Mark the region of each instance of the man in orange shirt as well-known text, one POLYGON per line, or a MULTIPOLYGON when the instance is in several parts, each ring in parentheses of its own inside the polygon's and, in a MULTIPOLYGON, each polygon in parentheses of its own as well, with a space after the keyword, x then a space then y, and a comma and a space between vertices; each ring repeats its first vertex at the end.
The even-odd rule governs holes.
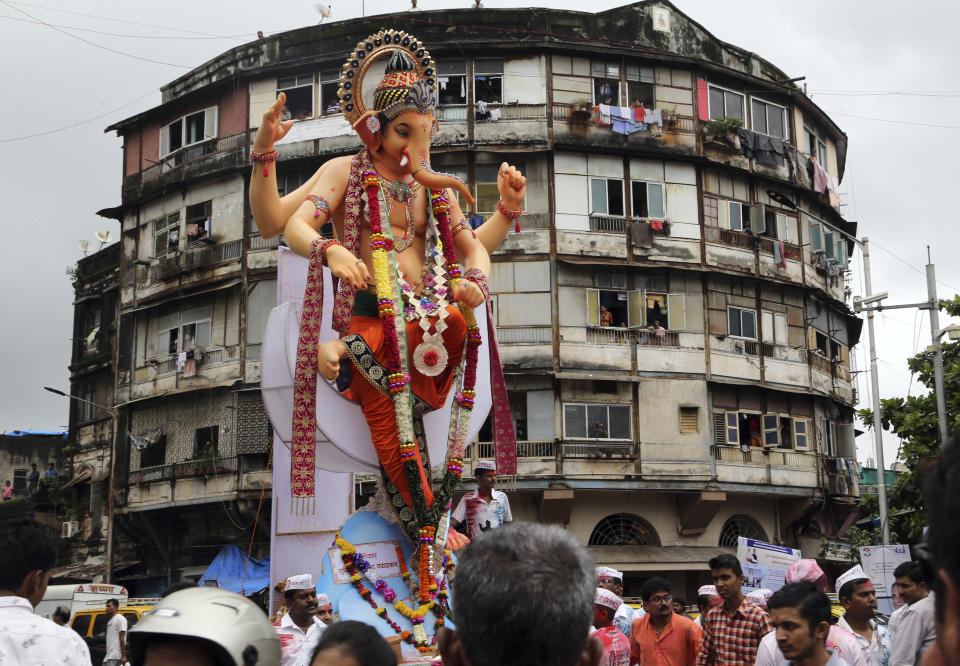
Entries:
POLYGON ((645 582, 641 589, 641 597, 647 614, 633 623, 630 639, 631 655, 631 664, 639 664, 643 666, 695 666, 701 639, 701 630, 692 619, 673 613, 670 582, 660 578, 651 578, 645 582))

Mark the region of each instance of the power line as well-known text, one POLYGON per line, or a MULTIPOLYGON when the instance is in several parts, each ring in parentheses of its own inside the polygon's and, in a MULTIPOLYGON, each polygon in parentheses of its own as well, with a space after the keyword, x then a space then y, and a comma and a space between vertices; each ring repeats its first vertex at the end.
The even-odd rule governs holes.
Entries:
POLYGON ((176 67, 186 69, 192 69, 192 66, 183 65, 155 60, 139 56, 126 52, 107 47, 74 34, 41 20, 25 11, 13 6, 5 0, 0 0, 0 3, 12 9, 25 15, 30 18, 67 36, 103 50, 142 61, 176 67))
POLYGON ((4 15, 0 15, 0 19, 5 19, 35 24, 44 25, 51 27, 99 34, 109 36, 126 38, 149 39, 176 40, 212 40, 235 39, 248 39, 249 35, 225 36, 186 36, 164 35, 136 35, 116 33, 109 32, 75 26, 45 23, 39 20, 34 20, 18 17, 4 15))
POLYGON ((171 27, 139 22, 92 14, 73 11, 41 5, 23 2, 10 1, 12 2, 2 2, 7 5, 18 5, 91 18, 95 18, 103 20, 142 26, 206 36, 213 37, 225 38, 225 36, 202 32, 194 31, 178 27, 171 27))
MULTIPOLYGON (((876 242, 871 240, 871 245, 875 245, 888 254, 916 272, 922 275, 926 276, 926 272, 918 268, 882 245, 876 242)), ((954 291, 955 293, 960 294, 960 288, 954 286, 937 279, 937 283, 954 291)))
POLYGON ((132 105, 157 92, 153 90, 132 101, 101 114, 74 124, 40 132, 34 134, 4 139, 0 139, 0 144, 14 142, 48 135, 67 130, 95 121, 132 105))
POLYGON ((960 126, 945 125, 930 123, 915 122, 862 116, 853 114, 824 110, 827 114, 854 118, 872 121, 904 125, 929 127, 938 128, 960 130, 960 126))
POLYGON ((934 97, 940 97, 949 98, 960 97, 960 92, 956 92, 946 91, 942 92, 930 91, 928 92, 920 91, 843 91, 839 90, 831 91, 822 90, 814 91, 808 91, 809 95, 839 96, 907 96, 934 97))

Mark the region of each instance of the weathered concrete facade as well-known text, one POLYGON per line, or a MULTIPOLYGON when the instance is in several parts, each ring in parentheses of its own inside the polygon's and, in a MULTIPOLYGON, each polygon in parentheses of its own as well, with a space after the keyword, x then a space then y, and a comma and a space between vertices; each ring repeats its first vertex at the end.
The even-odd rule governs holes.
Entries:
MULTIPOLYGON (((855 225, 845 221, 811 179, 812 155, 835 182, 843 177, 847 137, 784 73, 758 56, 720 41, 665 0, 648 0, 597 14, 548 10, 454 10, 350 20, 273 35, 229 51, 164 87, 163 105, 112 126, 124 139, 120 329, 116 394, 123 426, 117 449, 117 512, 136 522, 186 506, 213 513, 224 500, 239 517, 253 488, 245 465, 264 466, 269 442, 257 392, 262 331, 275 298, 276 240, 260 239, 245 202, 250 139, 260 117, 282 89, 297 123, 280 145, 278 177, 282 195, 306 180, 327 158, 355 152, 361 144, 333 105, 341 63, 355 43, 384 25, 410 31, 431 46, 442 88, 433 163, 473 184, 478 215, 494 212, 497 166, 506 159, 529 177, 523 231, 509 236, 495 257, 489 282, 518 436, 519 473, 513 500, 517 517, 563 523, 596 551, 598 560, 630 571, 628 595, 647 571, 668 571, 689 596, 708 557, 744 535, 793 544, 839 535, 853 514, 854 490, 839 481, 853 456, 851 349, 861 328, 847 307, 844 273, 855 225), (781 159, 759 161, 713 133, 714 119, 736 115, 753 133, 780 140, 781 159), (593 108, 602 103, 628 107, 636 100, 662 113, 662 122, 628 134, 616 133, 593 108), (665 546, 657 562, 643 548, 665 546), (215 461, 206 443, 216 427, 215 461), (601 306, 612 312, 613 322, 600 319, 601 306)), ((162 568, 170 576, 201 562, 168 552, 162 568)), ((471 449, 472 460, 491 454, 483 436, 471 449)))

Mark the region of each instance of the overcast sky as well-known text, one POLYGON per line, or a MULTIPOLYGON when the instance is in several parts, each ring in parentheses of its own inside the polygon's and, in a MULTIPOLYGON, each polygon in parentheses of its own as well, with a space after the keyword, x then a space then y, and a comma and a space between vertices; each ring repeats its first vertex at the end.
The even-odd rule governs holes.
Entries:
MULTIPOLYGON (((159 87, 224 51, 255 38, 258 29, 270 34, 318 22, 311 0, 170 0, 150 4, 107 0, 33 0, 29 3, 0 0, 0 56, 6 93, 0 106, 0 175, 4 240, 0 245, 0 312, 4 313, 0 336, 0 430, 67 428, 68 400, 43 391, 43 385, 67 390, 72 322, 72 291, 65 269, 82 256, 76 241, 89 240, 96 248, 95 231, 106 230, 119 237, 119 223, 96 216, 95 210, 120 204, 121 154, 119 138, 102 130, 110 124, 160 103, 159 87)), ((880 3, 863 0, 790 2, 763 0, 677 0, 677 7, 722 40, 760 54, 792 77, 805 76, 810 95, 849 134, 849 145, 844 192, 846 218, 860 222, 860 234, 871 237, 874 291, 889 290, 891 304, 925 300, 926 245, 931 244, 942 298, 960 291, 960 265, 953 257, 960 234, 946 196, 958 186, 953 178, 960 139, 960 46, 954 32, 960 9, 943 2, 880 3)), ((878 316, 881 396, 886 397, 918 391, 906 368, 905 358, 930 343, 927 314, 904 309, 878 316)), ((548 6, 581 10, 587 3, 484 0, 486 8, 548 6)), ((359 17, 362 3, 334 1, 332 21, 359 17)), ((407 9, 405 2, 366 1, 367 15, 407 9)), ((420 1, 421 10, 471 6, 471 2, 420 1)), ((869 435, 858 438, 861 462, 873 453, 869 435)), ((854 262, 853 293, 862 293, 859 253, 854 262)), ((856 360, 860 368, 867 368, 866 327, 856 360)), ((889 435, 885 442, 887 464, 896 456, 897 442, 889 435)), ((623 3, 595 0, 588 7, 602 11, 623 3)), ((859 382, 865 404, 870 393, 865 373, 859 382)))

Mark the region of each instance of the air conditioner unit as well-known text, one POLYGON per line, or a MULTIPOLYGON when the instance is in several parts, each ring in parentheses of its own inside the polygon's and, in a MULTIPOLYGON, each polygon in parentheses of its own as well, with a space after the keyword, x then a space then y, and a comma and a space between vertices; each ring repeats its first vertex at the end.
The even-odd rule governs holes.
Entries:
POLYGON ((75 520, 61 522, 61 538, 70 538, 76 535, 79 531, 79 522, 75 520))

